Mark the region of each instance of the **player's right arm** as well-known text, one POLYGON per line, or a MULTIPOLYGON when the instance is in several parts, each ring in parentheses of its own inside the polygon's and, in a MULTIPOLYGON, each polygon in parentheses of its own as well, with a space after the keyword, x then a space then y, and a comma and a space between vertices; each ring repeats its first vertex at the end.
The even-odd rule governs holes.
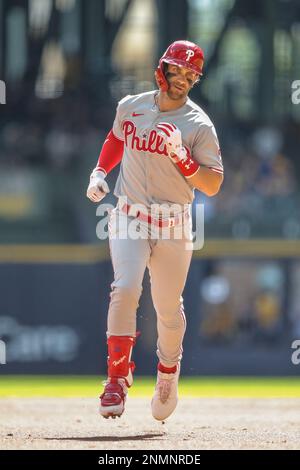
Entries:
POLYGON ((105 178, 112 169, 119 164, 123 156, 124 146, 122 124, 122 119, 121 115, 122 111, 121 107, 128 97, 126 97, 119 102, 113 127, 107 136, 102 147, 96 166, 90 176, 90 180, 87 192, 87 197, 93 202, 100 202, 110 190, 105 180, 105 178))
POLYGON ((102 147, 97 164, 90 176, 90 180, 87 192, 87 197, 93 202, 100 202, 110 190, 105 180, 105 178, 112 169, 119 164, 123 156, 124 142, 119 140, 114 134, 112 129, 107 136, 102 147))

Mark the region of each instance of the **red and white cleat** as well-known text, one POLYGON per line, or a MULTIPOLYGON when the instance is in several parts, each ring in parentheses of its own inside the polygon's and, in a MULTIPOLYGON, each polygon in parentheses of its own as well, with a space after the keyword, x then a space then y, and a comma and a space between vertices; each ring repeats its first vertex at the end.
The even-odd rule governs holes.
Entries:
POLYGON ((113 417, 112 418, 120 417, 124 411, 127 394, 127 389, 130 388, 133 382, 133 373, 135 366, 131 358, 132 349, 136 341, 136 337, 124 336, 110 336, 107 341, 108 347, 108 378, 103 392, 100 398, 100 402, 99 413, 105 418, 113 417))
POLYGON ((127 388, 125 383, 125 379, 120 379, 115 380, 111 379, 106 384, 103 392, 100 397, 100 402, 99 411, 102 416, 106 419, 110 417, 114 419, 121 416, 124 412, 127 393, 127 388))
POLYGON ((152 413, 153 417, 157 420, 162 421, 169 417, 173 412, 177 406, 178 398, 178 382, 180 371, 180 366, 178 363, 177 370, 173 373, 165 373, 158 370, 157 373, 157 381, 154 395, 151 403, 152 413))

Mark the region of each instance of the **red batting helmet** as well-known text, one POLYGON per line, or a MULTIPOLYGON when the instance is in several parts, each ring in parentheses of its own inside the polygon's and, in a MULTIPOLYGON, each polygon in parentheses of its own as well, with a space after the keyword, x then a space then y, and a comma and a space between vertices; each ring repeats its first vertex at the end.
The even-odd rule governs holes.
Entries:
POLYGON ((167 91, 168 85, 166 78, 164 74, 163 65, 164 62, 174 65, 182 66, 189 69, 197 74, 202 75, 202 71, 204 60, 204 56, 203 52, 201 48, 195 44, 189 41, 184 40, 180 40, 172 43, 167 49, 159 61, 159 65, 156 70, 157 74, 157 81, 159 86, 162 91, 167 91))

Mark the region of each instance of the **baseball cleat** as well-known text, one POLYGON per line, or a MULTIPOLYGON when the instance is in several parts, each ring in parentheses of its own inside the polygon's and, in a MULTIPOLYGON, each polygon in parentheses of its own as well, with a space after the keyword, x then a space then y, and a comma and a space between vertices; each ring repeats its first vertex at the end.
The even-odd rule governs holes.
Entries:
POLYGON ((158 370, 157 373, 157 381, 154 395, 151 402, 152 414, 156 420, 163 421, 170 416, 175 409, 178 401, 178 382, 180 371, 180 366, 178 363, 176 373, 164 373, 158 370))
POLYGON ((123 413, 125 408, 125 404, 127 393, 127 389, 124 379, 118 379, 115 381, 111 381, 111 378, 110 381, 106 383, 104 390, 100 397, 100 402, 99 411, 101 415, 105 418, 113 418, 120 417, 123 413))

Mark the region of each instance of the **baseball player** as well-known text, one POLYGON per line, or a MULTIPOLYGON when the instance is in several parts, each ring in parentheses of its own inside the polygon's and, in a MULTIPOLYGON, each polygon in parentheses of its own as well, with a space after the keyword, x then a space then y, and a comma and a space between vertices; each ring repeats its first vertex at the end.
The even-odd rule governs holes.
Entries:
POLYGON ((170 45, 160 60, 154 75, 159 89, 136 95, 129 95, 119 101, 113 126, 104 143, 96 167, 91 174, 86 196, 93 202, 100 202, 110 190, 104 178, 121 161, 120 170, 114 193, 119 200, 112 212, 109 227, 110 247, 114 273, 109 305, 107 331, 108 359, 108 376, 103 393, 100 397, 100 413, 104 418, 121 416, 124 410, 127 393, 133 382, 134 364, 131 357, 136 340, 136 315, 145 269, 149 269, 151 284, 151 293, 157 317, 157 354, 158 358, 157 381, 151 404, 153 417, 158 420, 165 420, 174 410, 178 402, 177 390, 182 354, 182 344, 186 326, 182 295, 191 261, 192 251, 185 248, 191 233, 191 215, 185 208, 191 206, 195 188, 209 196, 217 195, 223 179, 223 168, 218 139, 212 122, 202 109, 188 98, 188 93, 201 77, 204 59, 203 52, 200 47, 189 41, 179 40, 170 45), (143 237, 123 236, 132 222, 143 237), (175 236, 176 230, 184 225, 190 227, 181 237, 175 236), (169 237, 156 236, 167 228, 169 237))

